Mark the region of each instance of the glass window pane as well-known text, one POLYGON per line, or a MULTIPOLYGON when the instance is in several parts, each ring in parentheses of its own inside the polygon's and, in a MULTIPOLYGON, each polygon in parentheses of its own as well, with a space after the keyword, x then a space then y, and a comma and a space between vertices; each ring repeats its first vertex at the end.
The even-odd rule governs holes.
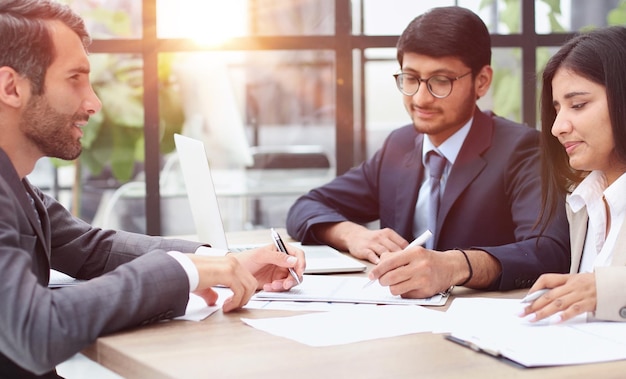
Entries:
MULTIPOLYGON (((375 0, 362 0, 364 16, 364 35, 399 35, 412 19, 433 7, 450 6, 456 5, 470 9, 479 15, 483 20, 492 34, 508 34, 519 33, 521 16, 520 1, 492 1, 470 0, 429 2, 410 0, 397 0, 392 3, 375 0)), ((355 34, 360 33, 355 29, 355 34)))
POLYGON ((622 25, 626 24, 626 2, 615 0, 599 0, 595 1, 577 0, 563 0, 557 1, 535 0, 536 14, 535 20, 537 33, 542 34, 565 32, 574 32, 595 27, 600 27, 610 25, 622 25))
POLYGON ((176 0, 157 0, 158 36, 162 38, 192 38, 203 44, 220 44, 233 37, 253 36, 330 35, 334 34, 334 0, 238 0, 220 1, 176 0))
MULTIPOLYGON (((330 51, 304 51, 229 52, 204 52, 163 54, 160 58, 160 72, 164 73, 164 66, 171 66, 171 87, 178 92, 183 111, 183 120, 179 126, 182 134, 202 140, 205 144, 226 230, 240 230, 251 227, 284 225, 288 208, 297 197, 313 187, 327 182, 334 173, 333 155, 335 150, 334 77, 334 53, 330 51), (325 156, 330 164, 326 167, 318 167, 315 159, 320 155, 325 156), (270 168, 269 162, 276 163, 277 169, 270 168)), ((180 169, 175 166, 176 159, 166 155, 165 161, 173 160, 167 173, 162 172, 161 192, 163 197, 176 198, 183 191, 180 169)), ((162 152, 170 151, 165 146, 173 146, 172 137, 166 134, 162 141, 162 152)), ((168 118, 161 106, 160 120, 168 118)), ((163 208, 163 222, 171 222, 166 214, 163 208)), ((162 223, 166 234, 168 226, 162 223)))
MULTIPOLYGON (((126 183, 143 179, 144 144, 143 61, 139 55, 123 54, 90 54, 91 70, 91 81, 95 91, 102 103, 102 110, 90 118, 89 123, 84 129, 84 135, 82 139, 83 151, 79 160, 83 195, 81 199, 80 216, 89 222, 96 218, 98 226, 112 226, 131 231, 145 231, 145 222, 142 224, 135 219, 142 216, 145 221, 145 214, 143 200, 126 207, 131 213, 111 212, 108 200, 120 186, 126 183), (144 229, 138 230, 130 229, 140 225, 144 229), (134 220, 125 220, 126 215, 134 220)), ((126 186, 132 188, 133 195, 145 187, 143 183, 126 186)))
POLYGON ((537 93, 536 112, 537 116, 536 125, 537 129, 541 130, 542 127, 541 122, 541 115, 540 113, 541 109, 540 105, 541 99, 542 77, 545 66, 550 57, 558 51, 559 47, 541 47, 537 49, 537 65, 536 70, 537 74, 536 77, 537 93))
POLYGON ((403 106, 402 95, 397 88, 392 75, 400 69, 395 56, 396 48, 390 49, 367 49, 365 55, 368 60, 365 64, 365 109, 367 142, 366 151, 366 156, 371 157, 376 150, 381 147, 383 141, 390 131, 411 122, 410 118, 403 106))
POLYGON ((142 34, 142 1, 132 0, 133 1, 119 0, 94 0, 90 1, 78 0, 58 0, 61 2, 70 5, 73 10, 83 17, 88 30, 93 39, 141 38, 142 34))
POLYGON ((493 80, 490 89, 485 97, 481 98, 478 102, 479 107, 483 110, 492 110, 500 116, 519 122, 522 120, 522 79, 521 48, 492 48, 492 54, 493 80))

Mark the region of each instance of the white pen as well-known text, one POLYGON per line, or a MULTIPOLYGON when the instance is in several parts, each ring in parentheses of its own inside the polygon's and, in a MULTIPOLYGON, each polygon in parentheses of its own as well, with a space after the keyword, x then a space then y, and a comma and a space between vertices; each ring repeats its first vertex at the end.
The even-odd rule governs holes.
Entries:
MULTIPOLYGON (((280 236, 273 228, 271 228, 271 232, 275 245, 279 251, 284 252, 282 253, 288 254, 288 252, 285 245, 280 236)), ((289 271, 291 275, 296 281, 298 285, 301 284, 301 283, 297 275, 293 269, 294 268, 289 268, 289 271)))
MULTIPOLYGON (((416 246, 420 246, 422 245, 432 237, 432 232, 429 230, 427 230, 409 244, 403 251, 405 251, 416 246)), ((369 286, 375 282, 377 280, 371 280, 361 288, 365 288, 369 286)))
POLYGON ((550 290, 551 289, 544 288, 531 293, 525 296, 521 301, 523 303, 532 303, 544 294, 550 290))

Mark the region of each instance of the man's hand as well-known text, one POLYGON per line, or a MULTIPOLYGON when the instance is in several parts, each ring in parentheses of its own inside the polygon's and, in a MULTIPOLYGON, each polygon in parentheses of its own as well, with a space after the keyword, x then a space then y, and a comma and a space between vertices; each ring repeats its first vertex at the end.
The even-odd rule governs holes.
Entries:
POLYGON ((346 221, 346 222, 331 224, 321 224, 316 227, 314 232, 317 238, 327 244, 343 251, 347 251, 357 258, 367 260, 375 264, 379 262, 379 256, 386 252, 395 252, 403 249, 409 244, 406 240, 393 230, 388 228, 377 230, 370 230, 363 226, 358 224, 346 221))
POLYGON ((483 250, 465 250, 468 260, 465 259, 465 255, 459 250, 435 251, 416 246, 400 252, 388 253, 383 254, 379 264, 370 271, 369 276, 370 280, 378 280, 381 285, 390 287, 391 293, 406 298, 426 298, 447 290, 450 286, 462 283, 465 287, 480 289, 487 288, 495 279, 499 277, 502 270, 499 261, 483 250), (470 278, 469 259, 472 269, 472 274, 470 278))
POLYGON ((369 279, 378 279, 380 284, 384 286, 389 286, 392 295, 400 295, 405 298, 426 298, 448 289, 455 279, 454 261, 452 257, 455 251, 441 252, 426 249, 420 246, 416 246, 403 251, 383 254, 378 265, 372 269, 369 275, 369 279))
POLYGON ((283 253, 277 250, 275 246, 271 244, 244 252, 233 254, 246 269, 255 276, 259 285, 258 289, 262 289, 266 291, 281 291, 288 290, 298 284, 290 274, 288 269, 292 267, 301 280, 306 266, 305 256, 302 250, 294 247, 288 243, 285 243, 289 255, 283 253))
POLYGON ((288 269, 292 267, 301 279, 306 263, 303 251, 286 244, 289 255, 283 253, 277 250, 273 245, 269 245, 239 253, 232 253, 222 257, 210 257, 193 254, 188 255, 198 270, 199 274, 199 281, 198 288, 193 292, 205 299, 208 305, 214 305, 217 300, 217 294, 210 288, 217 285, 222 285, 231 289, 233 293, 231 297, 225 300, 222 311, 226 312, 243 307, 259 288, 268 291, 281 291, 290 289, 297 284, 290 274, 288 269))

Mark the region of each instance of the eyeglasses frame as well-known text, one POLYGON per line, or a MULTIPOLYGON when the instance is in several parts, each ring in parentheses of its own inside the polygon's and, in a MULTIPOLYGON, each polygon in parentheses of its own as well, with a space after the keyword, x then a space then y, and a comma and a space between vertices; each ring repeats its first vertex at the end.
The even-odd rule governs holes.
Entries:
POLYGON ((409 73, 400 72, 400 73, 393 74, 398 90, 403 94, 407 96, 414 96, 419 90, 421 86, 421 83, 425 83, 428 91, 433 97, 440 99, 446 98, 452 93, 453 87, 454 82, 472 73, 471 69, 470 71, 464 74, 460 75, 456 77, 447 77, 449 76, 439 74, 433 75, 428 78, 421 78, 409 73), (444 96, 437 95, 433 93, 428 81, 436 77, 442 77, 447 79, 450 83, 450 91, 444 96), (418 85, 416 90, 412 93, 408 93, 401 89, 399 84, 398 79, 400 75, 409 75, 415 77, 418 81, 418 85))

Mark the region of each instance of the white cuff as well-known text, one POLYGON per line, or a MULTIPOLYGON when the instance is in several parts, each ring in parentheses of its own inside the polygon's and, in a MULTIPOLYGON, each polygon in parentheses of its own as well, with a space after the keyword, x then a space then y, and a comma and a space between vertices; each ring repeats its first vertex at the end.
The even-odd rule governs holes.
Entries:
POLYGON ((201 246, 196 250, 195 254, 205 256, 218 257, 222 257, 229 253, 229 251, 225 249, 216 248, 204 246, 201 246))
POLYGON ((174 258, 182 267, 188 276, 190 292, 194 291, 197 289, 199 282, 199 274, 197 269, 189 257, 182 253, 178 251, 168 251, 167 254, 174 258))

